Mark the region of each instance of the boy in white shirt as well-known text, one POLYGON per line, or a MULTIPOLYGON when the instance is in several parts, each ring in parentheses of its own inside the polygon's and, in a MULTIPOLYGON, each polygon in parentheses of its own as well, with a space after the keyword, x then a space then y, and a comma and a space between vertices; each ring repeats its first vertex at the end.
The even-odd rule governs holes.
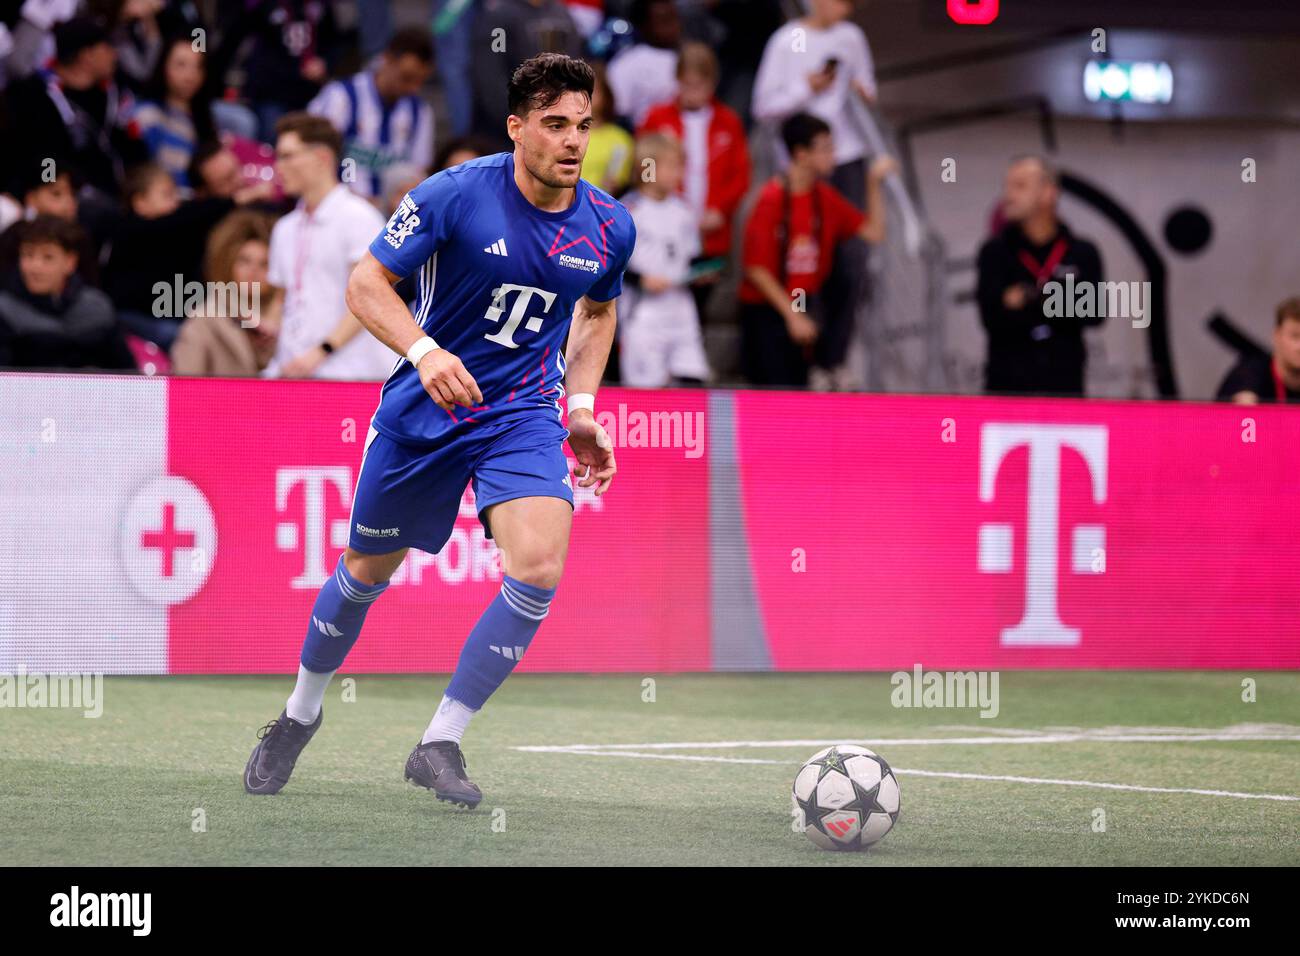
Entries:
POLYGON ((637 240, 624 280, 632 285, 630 306, 620 326, 620 362, 624 384, 636 387, 660 387, 670 384, 702 384, 710 377, 695 302, 688 286, 691 276, 691 262, 700 252, 698 219, 688 202, 677 193, 684 171, 684 154, 680 141, 666 134, 649 134, 637 139, 632 181, 637 189, 623 200, 637 227, 637 240))

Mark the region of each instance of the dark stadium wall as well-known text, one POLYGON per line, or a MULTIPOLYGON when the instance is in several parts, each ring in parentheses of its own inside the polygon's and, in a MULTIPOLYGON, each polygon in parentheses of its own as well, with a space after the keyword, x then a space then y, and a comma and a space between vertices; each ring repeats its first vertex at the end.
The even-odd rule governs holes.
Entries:
MULTIPOLYGON (((1191 123, 1131 124, 1118 139, 1110 126, 1088 120, 1057 121, 1058 151, 1051 156, 1063 170, 1101 188, 1132 217, 1156 246, 1168 272, 1168 343, 1181 398, 1210 399, 1236 354, 1206 326, 1213 313, 1222 312, 1261 345, 1269 342, 1276 303, 1300 291, 1293 223, 1300 219, 1300 193, 1287 185, 1300 165, 1300 131, 1256 124, 1191 123), (1169 245, 1165 227, 1171 215, 1187 206, 1202 210, 1212 226, 1210 242, 1198 251, 1183 253, 1169 245), (1255 160, 1256 182, 1243 182, 1243 160, 1255 160)), ((912 144, 927 216, 947 244, 950 259, 970 261, 987 235, 1008 157, 1018 153, 1044 151, 1036 122, 1027 117, 1002 119, 918 136, 912 144), (942 183, 937 174, 945 158, 957 159, 957 183, 942 183)), ((1089 333, 1089 394, 1108 397, 1155 397, 1147 329, 1134 328, 1132 321, 1118 318, 1089 333)), ((1096 208, 1066 194, 1060 212, 1071 228, 1099 244, 1107 281, 1145 281, 1148 277, 1135 251, 1113 221, 1096 208)), ((960 377, 952 384, 961 391, 978 391, 986 341, 974 307, 968 300, 949 305, 947 332, 950 361, 960 377)), ((953 274, 949 287, 958 297, 974 288, 975 272, 969 267, 953 274)))

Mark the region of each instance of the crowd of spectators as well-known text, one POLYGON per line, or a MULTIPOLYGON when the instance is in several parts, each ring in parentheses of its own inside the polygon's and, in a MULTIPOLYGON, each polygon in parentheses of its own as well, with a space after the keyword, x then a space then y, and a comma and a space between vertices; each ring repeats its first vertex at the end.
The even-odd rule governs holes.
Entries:
MULTIPOLYGON (((394 360, 347 311, 343 294, 351 267, 410 188, 438 170, 510 146, 505 134, 507 80, 520 61, 543 50, 583 56, 597 68, 592 131, 582 176, 625 202, 639 226, 611 375, 646 386, 718 381, 704 346, 708 323, 735 321, 740 329, 733 365, 750 384, 853 390, 847 357, 872 245, 883 240, 887 223, 881 186, 895 164, 873 152, 853 113, 878 98, 871 51, 849 0, 429 0, 425 25, 396 29, 390 0, 0 0, 0 366, 98 368, 188 374, 381 379, 394 360)), ((1042 282, 1063 268, 1100 281, 1101 256, 1054 214, 1059 185, 1049 163, 1028 156, 1013 162, 992 237, 980 252, 978 305, 989 339, 988 390, 1083 394, 1083 324, 1042 319, 1042 282)), ((1279 320, 1272 388, 1236 389, 1268 402, 1300 389, 1294 306, 1279 320)), ((409 280, 397 288, 410 302, 416 291, 409 280)))

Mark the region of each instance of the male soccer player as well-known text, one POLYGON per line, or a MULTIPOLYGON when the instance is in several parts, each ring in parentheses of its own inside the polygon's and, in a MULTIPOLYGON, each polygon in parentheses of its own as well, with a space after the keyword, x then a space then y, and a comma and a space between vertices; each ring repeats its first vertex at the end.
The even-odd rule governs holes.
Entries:
POLYGON ((448 541, 465 486, 472 480, 480 520, 502 553, 504 574, 500 591, 469 634, 446 692, 428 728, 406 762, 405 778, 434 791, 438 798, 473 808, 483 796, 467 776, 459 742, 472 716, 512 671, 547 614, 567 553, 574 496, 562 444, 566 436, 578 463, 574 476, 598 495, 608 490, 616 469, 611 441, 593 417, 594 398, 613 339, 622 275, 636 239, 631 217, 619 202, 579 178, 591 123, 592 68, 581 60, 546 52, 524 62, 509 80, 507 129, 514 151, 475 159, 434 175, 409 193, 353 272, 348 289, 348 307, 373 334, 400 355, 371 422, 352 507, 349 545, 313 607, 295 689, 280 716, 264 727, 244 773, 247 792, 274 795, 286 784, 299 754, 320 726, 325 688, 358 637, 367 609, 384 591, 410 546, 435 554, 448 541), (414 317, 391 287, 417 269, 419 292, 414 317), (569 388, 567 432, 558 402, 569 388))

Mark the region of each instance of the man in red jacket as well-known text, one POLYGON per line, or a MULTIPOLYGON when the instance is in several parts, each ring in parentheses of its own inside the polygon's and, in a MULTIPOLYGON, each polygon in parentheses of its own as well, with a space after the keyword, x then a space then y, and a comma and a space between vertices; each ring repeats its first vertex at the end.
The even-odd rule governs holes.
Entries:
POLYGON ((692 286, 701 318, 704 314, 703 301, 730 254, 734 216, 750 184, 750 162, 743 123, 738 115, 714 96, 719 80, 719 64, 712 50, 703 43, 693 42, 683 44, 677 65, 678 99, 651 107, 637 134, 668 133, 682 142, 686 159, 681 192, 700 220, 701 260, 719 260, 699 266, 700 277, 692 286))

